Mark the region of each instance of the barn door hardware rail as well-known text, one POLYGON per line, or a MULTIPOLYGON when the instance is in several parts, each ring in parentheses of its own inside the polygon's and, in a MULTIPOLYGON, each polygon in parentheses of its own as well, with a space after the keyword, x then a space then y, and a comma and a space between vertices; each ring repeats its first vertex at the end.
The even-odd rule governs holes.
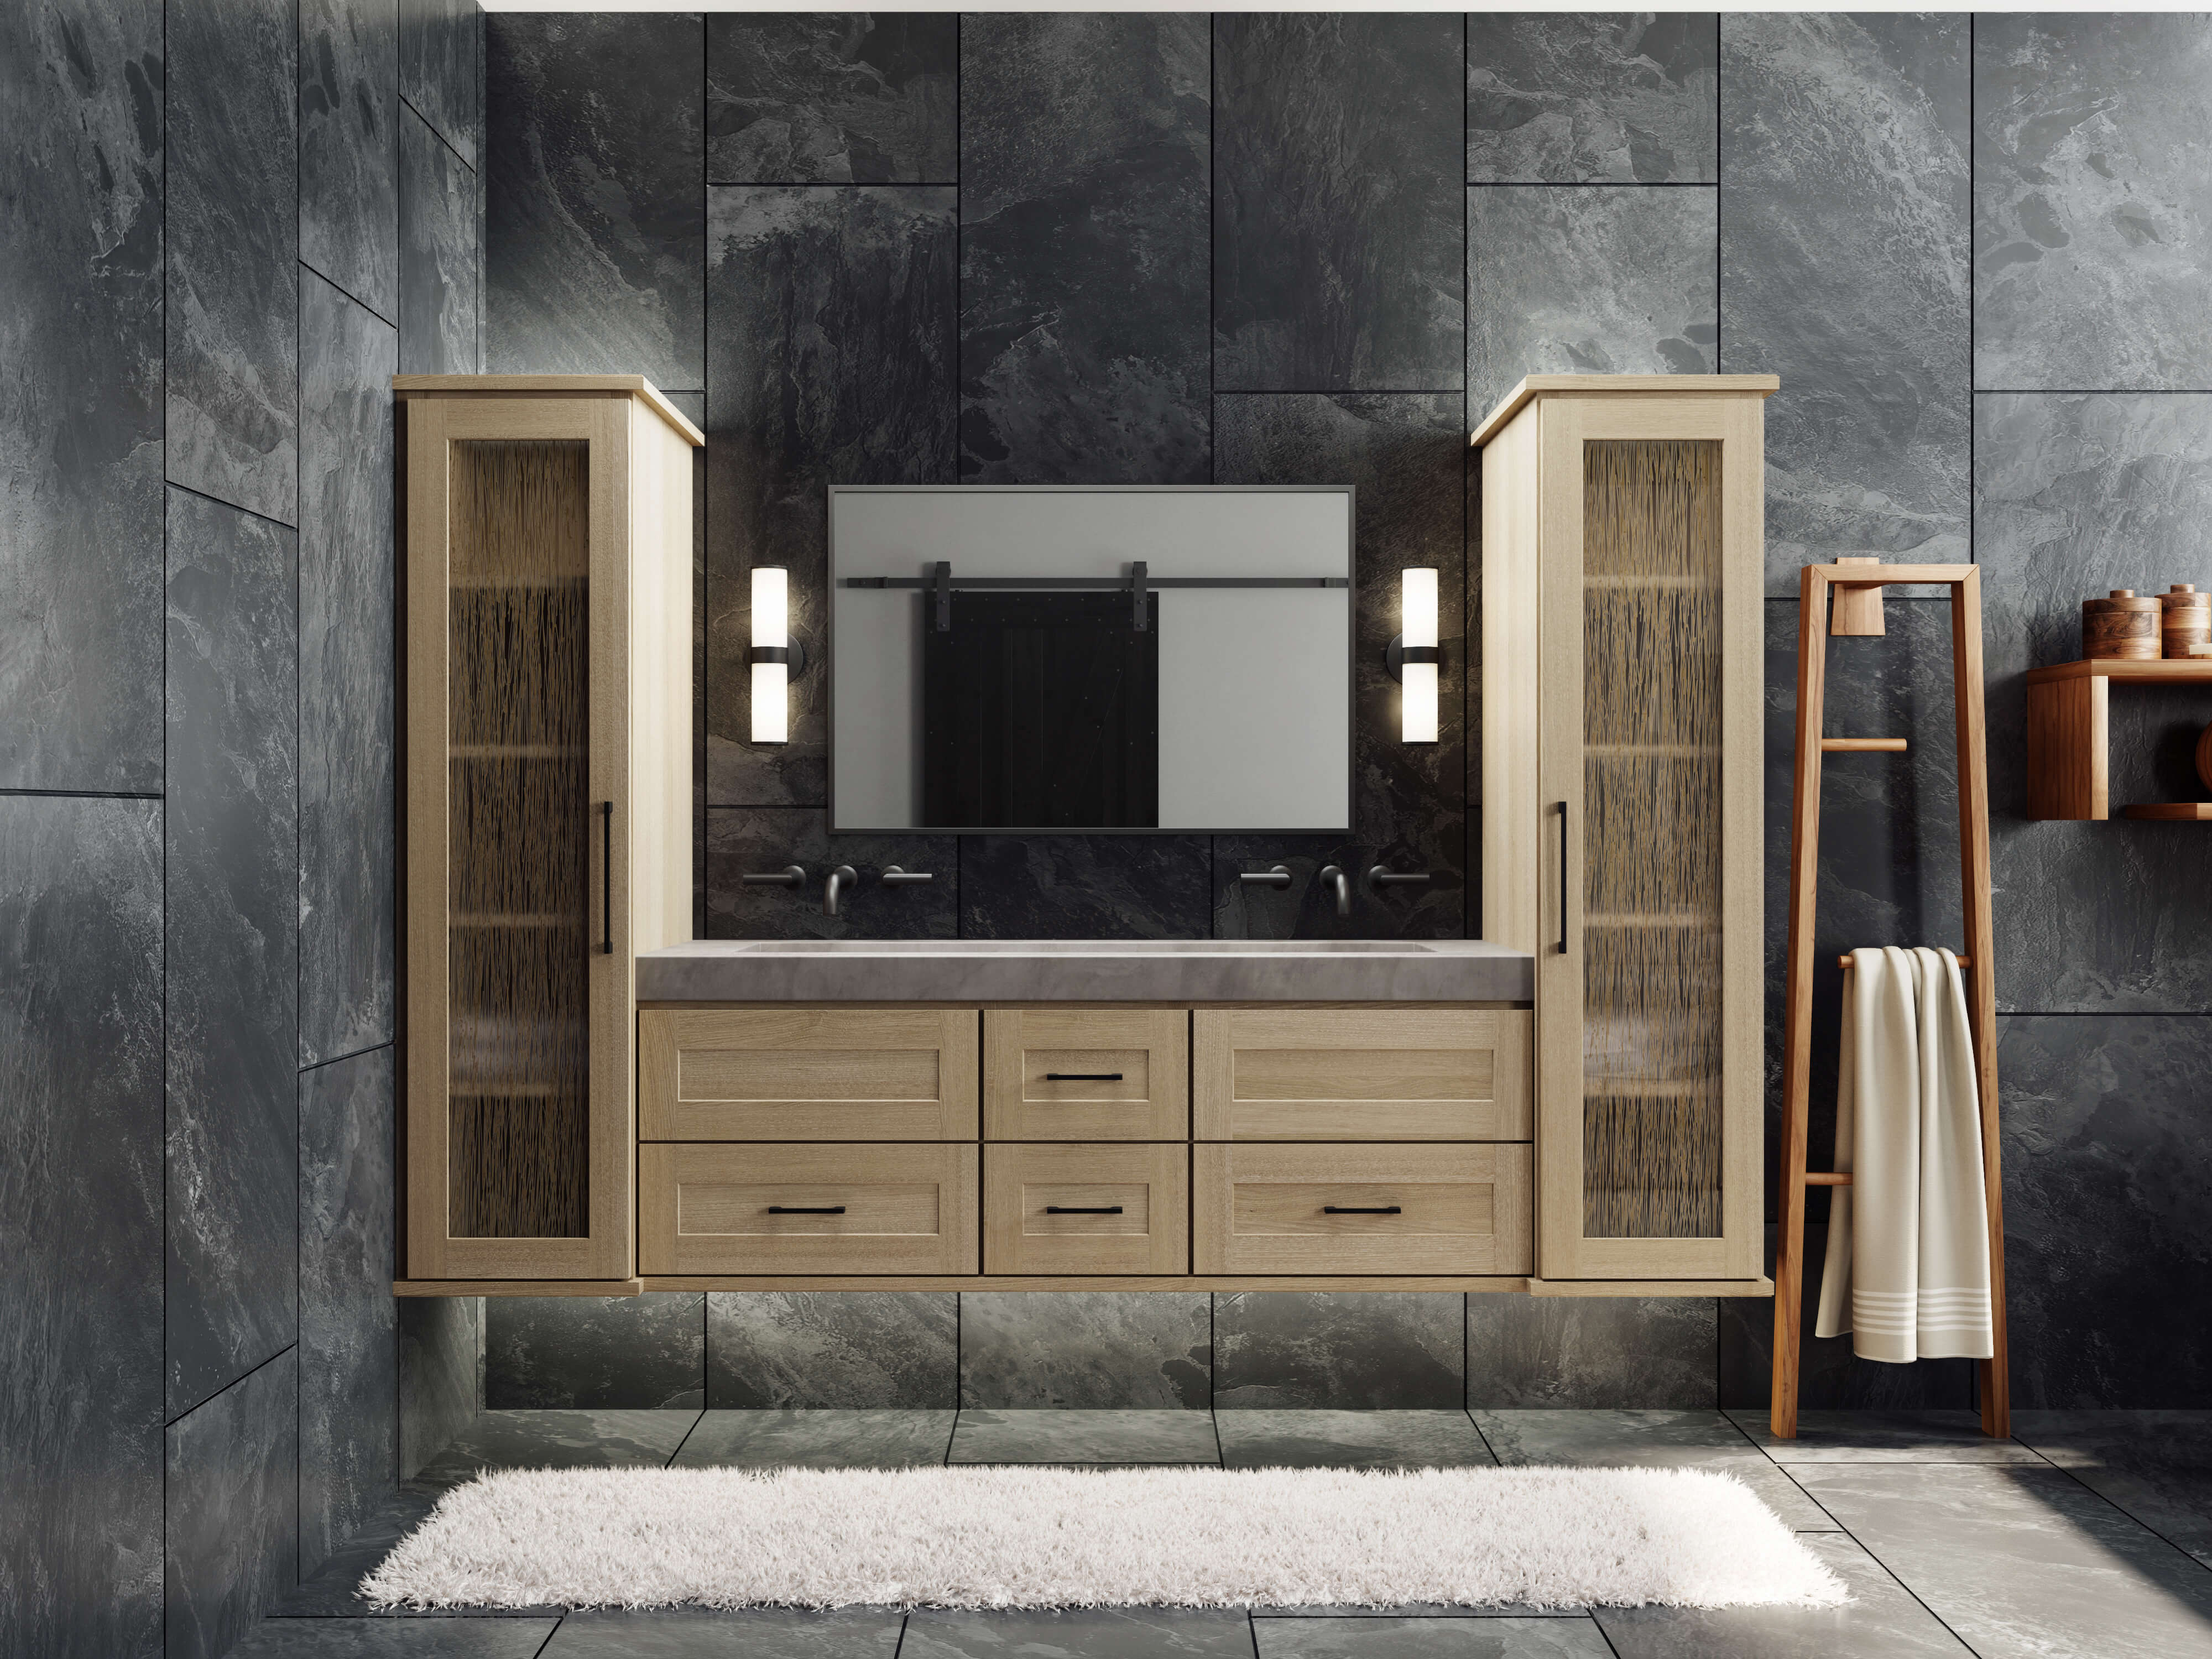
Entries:
POLYGON ((852 589, 923 591, 936 598, 934 626, 939 632, 951 630, 951 594, 954 590, 1127 592, 1132 597, 1135 630, 1147 630, 1146 598, 1151 591, 1168 589, 1346 589, 1350 585, 1349 578, 1319 576, 1157 576, 1150 574, 1146 561, 1133 561, 1127 573, 1121 575, 1033 577, 1014 576, 957 576, 949 560, 933 562, 926 575, 914 577, 862 576, 843 578, 841 586, 852 589))

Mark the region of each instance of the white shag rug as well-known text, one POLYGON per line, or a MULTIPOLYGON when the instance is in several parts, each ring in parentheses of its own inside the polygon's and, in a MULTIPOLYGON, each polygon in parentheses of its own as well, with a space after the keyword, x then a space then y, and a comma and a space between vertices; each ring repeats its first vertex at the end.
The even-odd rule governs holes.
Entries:
POLYGON ((1743 1484, 1725 1474, 1674 1469, 1468 1468, 1413 1470, 1147 1468, 1109 1471, 977 1466, 890 1471, 708 1468, 501 1471, 453 1490, 362 1584, 363 1595, 380 1606, 781 1607, 824 1608, 862 1603, 959 1608, 1401 1605, 1833 1606, 1847 1599, 1844 1587, 1743 1484))

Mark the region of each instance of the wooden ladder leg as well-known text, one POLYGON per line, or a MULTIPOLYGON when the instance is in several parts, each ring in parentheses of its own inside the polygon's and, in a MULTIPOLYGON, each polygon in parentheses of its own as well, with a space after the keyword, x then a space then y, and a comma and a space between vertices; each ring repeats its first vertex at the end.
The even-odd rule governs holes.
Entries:
POLYGON ((1770 1424, 1777 1438, 1795 1439, 1797 1427, 1809 1102, 1809 1070, 1826 656, 1829 583, 1813 566, 1802 572, 1787 969, 1783 1145, 1781 1148, 1770 1424))
POLYGON ((2002 1438, 2010 1436, 2008 1353, 2006 1316, 2001 1180, 2001 1130, 1996 1049, 1995 975, 1979 572, 1972 571, 1953 589, 1952 612, 1965 942, 1974 964, 1966 984, 1981 1127, 1989 1233, 1994 1358, 1978 1362, 1979 1409, 1984 1434, 2002 1438))

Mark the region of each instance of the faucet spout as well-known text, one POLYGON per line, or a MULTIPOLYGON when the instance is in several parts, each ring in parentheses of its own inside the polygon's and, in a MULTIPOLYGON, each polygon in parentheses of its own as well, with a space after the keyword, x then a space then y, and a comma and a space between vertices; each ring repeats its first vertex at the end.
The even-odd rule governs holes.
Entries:
POLYGON ((825 882, 823 912, 827 916, 835 917, 839 915, 841 894, 858 884, 858 873, 851 865, 840 865, 830 872, 825 882))
POLYGON ((1336 910, 1339 916, 1349 916, 1352 913, 1352 892, 1350 878, 1347 873, 1340 866, 1332 864, 1323 867, 1318 873, 1318 880, 1326 888, 1332 888, 1334 893, 1336 910))

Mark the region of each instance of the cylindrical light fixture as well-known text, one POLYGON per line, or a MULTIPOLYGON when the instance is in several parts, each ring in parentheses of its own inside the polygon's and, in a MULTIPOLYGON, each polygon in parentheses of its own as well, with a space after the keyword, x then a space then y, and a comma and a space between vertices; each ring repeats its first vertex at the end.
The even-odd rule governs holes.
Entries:
POLYGON ((789 741, 788 686, 790 668, 787 570, 777 566, 755 566, 751 572, 751 740, 757 744, 779 744, 789 741))
POLYGON ((1401 740, 1407 744, 1439 742, 1438 681, 1439 666, 1437 569, 1431 568, 1407 568, 1401 572, 1401 633, 1395 654, 1401 682, 1401 740))

